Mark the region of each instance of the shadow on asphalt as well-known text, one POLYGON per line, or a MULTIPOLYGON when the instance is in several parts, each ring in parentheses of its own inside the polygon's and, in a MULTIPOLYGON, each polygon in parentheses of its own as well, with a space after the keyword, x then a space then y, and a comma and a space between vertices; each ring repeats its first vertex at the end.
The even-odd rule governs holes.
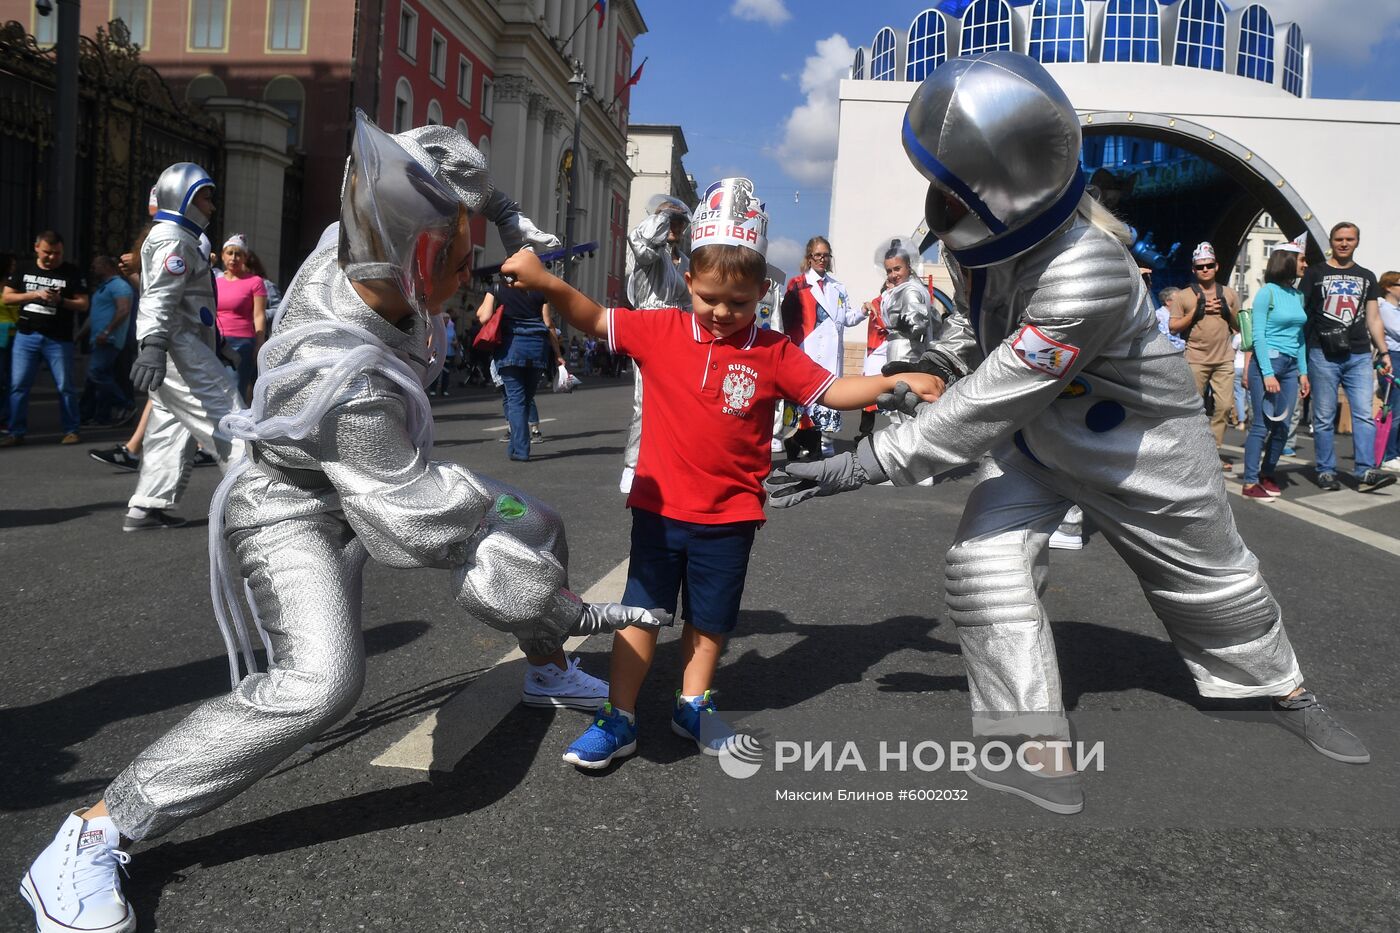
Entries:
POLYGON ((380 789, 290 810, 184 842, 163 844, 141 851, 141 871, 126 882, 127 893, 138 914, 138 929, 155 929, 155 912, 165 887, 183 881, 184 871, 196 865, 206 868, 249 858, 297 850, 425 822, 442 822, 483 809, 510 794, 526 776, 535 758, 529 754, 502 754, 502 749, 536 748, 552 727, 554 717, 523 706, 509 715, 449 773, 432 772, 427 779, 410 784, 380 789))
POLYGON ((98 512, 106 512, 126 508, 126 501, 112 501, 68 507, 29 509, 0 509, 0 529, 58 524, 88 516, 98 512))
MULTIPOLYGON (((78 755, 71 750, 109 725, 227 693, 227 661, 223 655, 173 667, 107 678, 62 696, 33 705, 0 710, 0 761, 7 762, 5 780, 0 783, 0 810, 21 810, 42 807, 78 796, 91 796, 105 789, 107 778, 65 782, 60 779, 77 765, 78 755)), ((430 629, 430 624, 419 619, 380 624, 363 632, 366 655, 384 654, 418 639, 430 629)), ((266 658, 259 649, 259 665, 265 669, 266 658)), ((353 725, 355 720, 328 736, 332 737, 353 725)), ((339 744, 354 740, 350 735, 339 744)))

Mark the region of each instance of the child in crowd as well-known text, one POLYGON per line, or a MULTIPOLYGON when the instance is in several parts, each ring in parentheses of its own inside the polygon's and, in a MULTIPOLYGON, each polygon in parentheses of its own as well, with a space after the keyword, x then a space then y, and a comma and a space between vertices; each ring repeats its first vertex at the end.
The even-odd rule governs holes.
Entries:
MULTIPOLYGON (((716 714, 710 687, 726 639, 736 626, 751 546, 764 517, 762 480, 770 471, 774 405, 785 399, 847 410, 859 409, 895 387, 896 377, 865 376, 836 379, 782 335, 756 326, 756 305, 768 291, 766 255, 767 218, 748 178, 729 178, 709 186, 694 220, 690 271, 686 275, 694 315, 675 309, 641 311, 603 308, 547 272, 533 253, 519 252, 501 267, 516 287, 542 291, 576 330, 605 339, 611 352, 632 356, 647 384, 639 463, 628 501, 633 517, 625 603, 673 609, 685 580, 684 668, 673 711, 672 730, 716 756, 733 733, 716 714)), ((586 732, 565 752, 564 759, 582 768, 599 769, 636 751, 636 699, 655 652, 656 636, 632 630, 613 639, 611 696, 586 732)), ((922 398, 935 399, 937 381, 922 374, 901 376, 922 398)))

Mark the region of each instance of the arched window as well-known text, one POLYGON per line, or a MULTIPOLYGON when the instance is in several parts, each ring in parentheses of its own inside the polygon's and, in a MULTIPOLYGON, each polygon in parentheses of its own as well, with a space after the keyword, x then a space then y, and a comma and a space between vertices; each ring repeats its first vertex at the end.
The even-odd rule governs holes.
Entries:
POLYGON ((1175 64, 1215 71, 1224 71, 1225 12, 1221 0, 1179 0, 1180 8, 1176 37, 1175 64))
POLYGON ((185 96, 188 101, 194 103, 200 103, 211 97, 227 95, 226 86, 220 78, 212 74, 206 73, 197 76, 191 80, 186 89, 185 96))
POLYGON ((1066 62, 1084 62, 1087 58, 1086 24, 1083 0, 1037 0, 1033 9, 1029 50, 1030 56, 1043 63, 1066 62))
POLYGON ((269 82, 264 92, 264 101, 285 113, 293 123, 288 129, 287 146, 289 150, 298 148, 302 137, 305 94, 301 82, 293 76, 282 75, 274 78, 269 82))
POLYGON ((443 125, 443 113, 441 105, 434 99, 429 102, 427 109, 426 122, 430 125, 443 125))
POLYGON ((1011 10, 1005 0, 974 0, 963 15, 961 34, 960 56, 974 56, 997 50, 1010 50, 1012 46, 1011 10))
POLYGON ((858 80, 864 79, 865 65, 865 52, 862 47, 856 50, 852 68, 852 78, 858 80))
POLYGON ((468 126, 465 120, 460 118, 456 121, 455 128, 456 131, 465 138, 469 139, 469 131, 468 126))
POLYGON ((403 132, 413 127, 413 94, 411 86, 405 78, 400 77, 396 84, 393 114, 393 133, 403 132))
POLYGON ((1235 72, 1239 75, 1268 83, 1273 83, 1274 67, 1274 26, 1272 18, 1265 8, 1256 4, 1244 10, 1240 23, 1239 47, 1235 72))
POLYGON ((1296 23, 1289 27, 1286 40, 1283 63, 1283 88, 1289 93, 1301 98, 1304 93, 1304 57, 1302 31, 1296 23))
POLYGON ((484 135, 477 141, 477 147, 484 157, 488 167, 489 167, 491 159, 491 143, 490 138, 484 135))
POLYGON ((896 56, 895 51, 896 35, 890 27, 884 27, 876 35, 872 45, 870 76, 871 80, 891 81, 895 79, 896 56))
POLYGON ((907 81, 921 81, 935 68, 947 59, 947 42, 946 27, 942 16, 936 9, 923 11, 912 23, 908 33, 906 75, 907 81))
POLYGON ((1101 58, 1102 62, 1127 62, 1160 63, 1160 24, 1157 0, 1109 0, 1106 10, 1101 58))

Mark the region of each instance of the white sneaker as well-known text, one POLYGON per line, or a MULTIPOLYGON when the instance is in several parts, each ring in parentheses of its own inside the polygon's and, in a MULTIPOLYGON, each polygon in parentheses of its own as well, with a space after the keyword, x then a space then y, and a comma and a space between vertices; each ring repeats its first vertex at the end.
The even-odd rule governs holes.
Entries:
POLYGON ((21 896, 33 907, 37 933, 134 933, 137 923, 136 916, 121 891, 117 870, 129 862, 131 857, 118 848, 121 835, 109 817, 87 820, 75 813, 68 817, 53 841, 35 860, 21 882, 21 896))
POLYGON ((619 484, 620 491, 625 494, 630 493, 632 486, 635 473, 634 469, 630 467, 624 467, 619 484))
POLYGON ((1072 550, 1082 550, 1084 546, 1082 537, 1066 534, 1057 530, 1050 536, 1049 543, 1049 547, 1053 549, 1072 550))
POLYGON ((1400 473, 1400 458, 1393 458, 1383 462, 1380 467, 1381 470, 1393 473, 1400 473))
POLYGON ((563 707, 591 711, 599 709, 608 698, 609 686, 607 682, 588 674, 581 669, 579 658, 570 659, 567 670, 562 670, 552 662, 542 666, 528 665, 523 688, 522 701, 525 705, 540 707, 563 707))
POLYGON ((776 454, 781 454, 785 452, 785 446, 784 441, 774 436, 770 443, 770 452, 776 454))

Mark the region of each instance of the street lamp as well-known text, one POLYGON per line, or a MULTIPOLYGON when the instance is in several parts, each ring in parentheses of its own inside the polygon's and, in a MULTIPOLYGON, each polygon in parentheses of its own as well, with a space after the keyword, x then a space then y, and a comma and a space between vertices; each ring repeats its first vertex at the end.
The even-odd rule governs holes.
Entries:
POLYGON ((578 184, 579 151, 581 132, 581 114, 582 102, 588 91, 588 84, 581 64, 576 58, 573 62, 573 72, 568 83, 574 90, 575 102, 571 157, 569 168, 566 204, 563 278, 566 283, 572 284, 573 270, 573 258, 570 254, 575 241, 575 201, 578 184))

